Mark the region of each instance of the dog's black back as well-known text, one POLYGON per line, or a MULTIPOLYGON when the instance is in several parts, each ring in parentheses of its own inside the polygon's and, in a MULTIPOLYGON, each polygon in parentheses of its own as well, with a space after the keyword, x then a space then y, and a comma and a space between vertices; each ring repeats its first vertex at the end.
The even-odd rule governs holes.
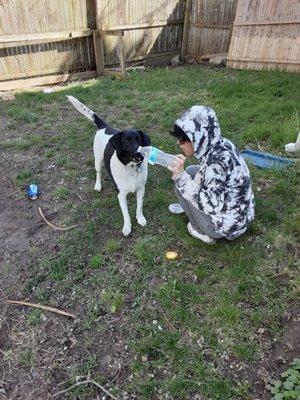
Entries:
POLYGON ((112 135, 120 131, 118 129, 113 127, 108 124, 103 120, 95 113, 93 113, 93 119, 95 124, 98 128, 99 129, 105 129, 105 134, 112 135))

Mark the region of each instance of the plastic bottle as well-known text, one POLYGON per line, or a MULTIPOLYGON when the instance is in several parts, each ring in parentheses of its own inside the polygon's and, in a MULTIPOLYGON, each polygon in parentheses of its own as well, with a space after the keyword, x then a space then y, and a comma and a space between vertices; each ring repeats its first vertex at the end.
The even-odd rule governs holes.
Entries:
POLYGON ((155 147, 151 146, 147 146, 143 147, 139 147, 138 152, 140 152, 143 156, 148 158, 148 163, 152 165, 157 164, 161 165, 162 166, 167 167, 171 164, 173 160, 175 160, 177 156, 172 155, 164 152, 155 147))

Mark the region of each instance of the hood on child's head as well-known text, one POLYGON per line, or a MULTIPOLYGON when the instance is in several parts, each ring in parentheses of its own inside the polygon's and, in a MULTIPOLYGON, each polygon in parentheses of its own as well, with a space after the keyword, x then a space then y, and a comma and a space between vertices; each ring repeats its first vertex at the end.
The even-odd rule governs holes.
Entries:
POLYGON ((208 107, 202 106, 193 106, 188 110, 182 113, 179 118, 175 121, 175 125, 179 126, 187 135, 191 141, 193 145, 195 153, 194 154, 197 159, 199 159, 214 145, 221 140, 221 133, 218 120, 215 113, 213 109, 208 107))

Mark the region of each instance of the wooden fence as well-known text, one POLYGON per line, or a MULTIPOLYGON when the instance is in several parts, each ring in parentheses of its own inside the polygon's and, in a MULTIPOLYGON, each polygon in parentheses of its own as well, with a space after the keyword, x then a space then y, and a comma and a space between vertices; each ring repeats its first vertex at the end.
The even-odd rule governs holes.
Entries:
POLYGON ((98 74, 103 72, 105 66, 119 64, 120 60, 124 72, 126 63, 144 61, 152 64, 165 62, 181 52, 184 39, 187 58, 216 53, 226 53, 229 45, 230 27, 234 17, 235 0, 119 0, 1 0, 0 8, 0 90, 6 90, 37 85, 62 82, 73 77, 96 76, 96 66, 98 74))
POLYGON ((189 28, 188 41, 186 51, 186 55, 188 59, 199 60, 212 57, 218 55, 226 55, 228 51, 231 36, 232 26, 235 14, 237 0, 229 0, 225 1, 219 0, 193 0, 191 3, 189 15, 189 28))
POLYGON ((299 71, 299 0, 267 0, 262 2, 258 0, 88 0, 0 0, 0 91, 62 82, 73 78, 92 77, 103 73, 105 67, 121 63, 122 72, 125 76, 125 64, 143 62, 152 64, 165 62, 180 53, 183 58, 199 60, 228 52, 237 2, 238 6, 230 50, 228 66, 261 68, 277 66, 279 61, 287 70, 299 71))
POLYGON ((44 0, 40 1, 34 0, 1 0, 0 5, 0 60, 0 82, 0 90, 29 86, 45 83, 56 83, 70 78, 69 72, 94 70, 95 61, 91 31, 91 27, 95 26, 95 19, 91 8, 94 1, 70 0, 44 0), (42 78, 27 79, 33 77, 37 77, 43 75, 49 75, 48 79, 42 78))
POLYGON ((113 64, 118 62, 117 52, 119 48, 118 41, 118 33, 122 32, 125 58, 127 62, 148 58, 162 57, 166 56, 170 58, 174 54, 178 54, 181 45, 182 27, 184 7, 184 0, 153 0, 149 1, 133 0, 122 1, 118 0, 111 0, 109 1, 100 1, 98 9, 97 27, 103 32, 104 38, 105 60, 106 64, 113 64))
POLYGON ((132 0, 1 0, 0 4, 0 90, 6 90, 44 84, 58 83, 76 77, 87 77, 96 76, 96 63, 98 72, 103 70, 104 65, 112 65, 118 63, 120 59, 127 62, 138 61, 142 59, 151 59, 168 60, 180 52, 184 6, 184 0, 154 0, 150 1, 132 0), (100 42, 97 33, 101 30, 100 42))
POLYGON ((300 4, 299 0, 266 0, 262 1, 258 0, 239 0, 237 9, 229 52, 227 65, 231 67, 239 68, 260 69, 278 69, 293 72, 300 72, 300 4))

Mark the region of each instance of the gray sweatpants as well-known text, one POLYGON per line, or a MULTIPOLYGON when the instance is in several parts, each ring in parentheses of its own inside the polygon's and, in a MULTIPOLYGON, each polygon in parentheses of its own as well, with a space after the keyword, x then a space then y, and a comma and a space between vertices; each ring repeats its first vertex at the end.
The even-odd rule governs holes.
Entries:
MULTIPOLYGON (((178 201, 186 213, 193 228, 197 230, 200 234, 204 234, 214 239, 218 239, 224 237, 216 232, 215 228, 209 215, 205 214, 198 209, 190 202, 183 198, 180 192, 179 192, 175 186, 175 191, 178 201)), ((193 180, 199 168, 198 166, 193 165, 187 167, 186 172, 190 175, 193 180)))

